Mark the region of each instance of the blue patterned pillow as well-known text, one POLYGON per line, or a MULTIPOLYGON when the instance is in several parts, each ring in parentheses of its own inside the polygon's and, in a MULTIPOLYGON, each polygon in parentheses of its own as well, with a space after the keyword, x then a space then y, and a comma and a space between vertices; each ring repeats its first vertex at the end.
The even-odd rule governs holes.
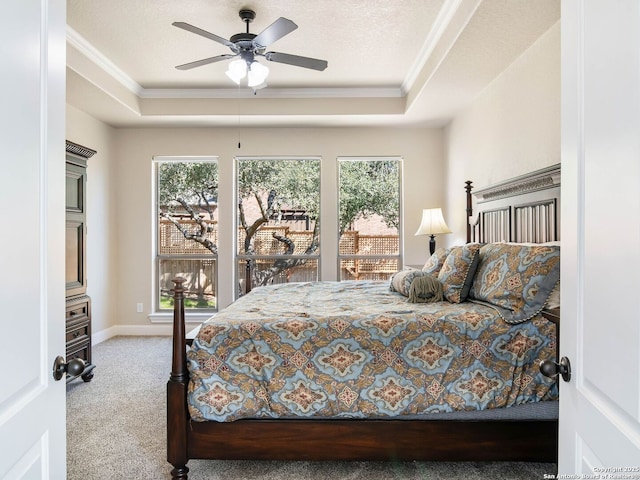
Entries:
POLYGON ((426 272, 432 275, 437 276, 450 252, 451 248, 442 248, 442 247, 435 250, 434 252, 422 268, 422 271, 426 272))
POLYGON ((476 277, 469 294, 470 298, 480 301, 494 307, 507 323, 520 323, 529 319, 541 311, 560 277, 560 247, 551 245, 534 246, 497 243, 484 245, 480 250, 480 262, 476 273, 476 277))
POLYGON ((405 296, 408 296, 409 294, 411 284, 415 278, 422 276, 426 276, 430 274, 421 270, 416 269, 412 268, 407 268, 407 269, 394 273, 391 278, 390 289, 392 292, 396 292, 400 293, 405 296))
POLYGON ((443 292, 445 299, 452 303, 460 303, 465 301, 472 283, 478 262, 478 252, 480 248, 480 244, 475 243, 462 246, 452 247, 438 275, 438 280, 443 284, 443 292))

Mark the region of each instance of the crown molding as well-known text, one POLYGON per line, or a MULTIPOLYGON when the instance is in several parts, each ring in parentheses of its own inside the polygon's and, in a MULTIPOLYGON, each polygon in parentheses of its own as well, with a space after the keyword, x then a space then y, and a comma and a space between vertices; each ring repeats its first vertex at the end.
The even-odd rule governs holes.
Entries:
POLYGON ((401 88, 265 88, 255 92, 249 88, 209 89, 167 89, 143 89, 139 95, 142 98, 251 98, 255 97, 268 98, 386 98, 403 98, 401 88))
POLYGON ((425 77, 430 78, 435 71, 439 68, 441 61, 433 61, 434 55, 444 58, 459 36, 463 32, 482 0, 445 0, 422 47, 405 80, 400 87, 404 95, 408 95, 411 90, 424 72, 425 68, 430 68, 430 73, 425 77), (443 50, 443 54, 437 54, 437 49, 443 50))
POLYGON ((270 88, 254 91, 249 88, 214 88, 210 89, 202 88, 144 88, 119 68, 75 30, 67 25, 66 41, 97 67, 109 75, 125 88, 138 97, 150 99, 157 98, 185 99, 202 98, 249 98, 257 96, 264 98, 386 98, 402 98, 404 94, 402 88, 385 87, 377 88, 373 87, 357 88, 270 88))
POLYGON ((127 89, 136 95, 140 96, 144 89, 134 80, 118 67, 76 31, 67 24, 66 38, 68 43, 74 47, 88 59, 116 80, 127 89))
POLYGON ((561 179, 561 164, 556 164, 536 171, 501 182, 476 190, 473 194, 477 199, 479 203, 533 192, 550 188, 559 187, 561 179))
POLYGON ((445 1, 437 16, 431 29, 418 55, 400 89, 406 94, 413 86, 427 60, 431 55, 435 49, 445 31, 451 22, 460 5, 463 0, 445 0, 445 1))
POLYGON ((66 140, 65 150, 68 153, 74 154, 86 159, 90 158, 97 153, 97 151, 73 142, 66 140))

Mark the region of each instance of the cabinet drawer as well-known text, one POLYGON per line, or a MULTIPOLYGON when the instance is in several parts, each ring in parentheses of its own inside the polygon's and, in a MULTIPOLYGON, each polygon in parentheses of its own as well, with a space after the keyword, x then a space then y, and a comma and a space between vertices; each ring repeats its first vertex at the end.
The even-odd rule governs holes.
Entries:
POLYGON ((70 305, 67 305, 66 312, 66 322, 74 322, 79 321, 83 319, 88 318, 89 314, 89 301, 84 301, 86 302, 82 302, 70 305))
POLYGON ((81 342, 67 345, 66 360, 67 362, 75 358, 80 358, 88 362, 90 361, 90 343, 87 341, 81 342))
POLYGON ((88 319, 85 319, 85 321, 79 322, 74 322, 70 324, 67 324, 66 333, 66 343, 73 342, 83 337, 89 338, 90 332, 90 328, 88 319))

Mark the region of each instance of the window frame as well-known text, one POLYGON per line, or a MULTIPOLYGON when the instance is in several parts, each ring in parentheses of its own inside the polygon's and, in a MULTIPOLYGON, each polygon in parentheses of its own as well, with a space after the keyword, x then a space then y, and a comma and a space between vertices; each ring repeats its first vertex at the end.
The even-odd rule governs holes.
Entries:
POLYGON ((151 299, 152 311, 150 318, 152 322, 158 321, 166 323, 168 317, 172 316, 172 309, 160 309, 160 264, 162 260, 213 260, 213 280, 216 308, 185 308, 185 316, 194 319, 206 319, 219 311, 219 254, 212 253, 205 255, 189 254, 185 255, 173 254, 160 254, 160 247, 159 192, 160 183, 159 174, 159 165, 167 163, 216 163, 218 167, 218 181, 220 164, 218 156, 153 156, 152 161, 152 188, 153 200, 152 204, 153 236, 152 295, 151 299))
MULTIPOLYGON (((244 278, 244 274, 240 272, 240 262, 249 259, 280 259, 284 258, 291 259, 310 259, 316 261, 316 276, 318 281, 321 280, 322 249, 321 244, 322 235, 319 231, 319 238, 318 253, 311 255, 294 254, 285 256, 281 255, 270 255, 262 254, 248 255, 239 252, 239 234, 241 228, 238 209, 237 202, 234 202, 235 207, 233 212, 234 224, 233 249, 233 261, 236 285, 244 278)), ((318 219, 315 221, 321 223, 322 211, 322 174, 323 162, 321 156, 313 155, 302 155, 298 156, 286 155, 239 155, 234 157, 234 194, 237 199, 239 192, 239 183, 240 162, 245 161, 271 161, 282 160, 286 161, 307 160, 317 161, 319 166, 318 177, 319 184, 318 193, 319 197, 318 204, 318 219)), ((234 300, 242 296, 239 294, 240 286, 234 289, 234 300)))
POLYGON ((404 265, 404 211, 403 192, 404 178, 403 174, 404 170, 404 161, 403 156, 341 156, 337 157, 336 174, 336 189, 337 197, 336 201, 337 215, 337 223, 336 227, 337 239, 337 260, 336 265, 337 277, 339 281, 355 281, 342 278, 342 260, 358 260, 397 259, 398 265, 398 270, 402 269, 404 265), (398 211, 399 218, 398 225, 398 255, 376 255, 340 254, 340 242, 341 238, 339 225, 340 221, 340 190, 341 186, 340 179, 340 162, 345 162, 348 161, 398 161, 398 211))

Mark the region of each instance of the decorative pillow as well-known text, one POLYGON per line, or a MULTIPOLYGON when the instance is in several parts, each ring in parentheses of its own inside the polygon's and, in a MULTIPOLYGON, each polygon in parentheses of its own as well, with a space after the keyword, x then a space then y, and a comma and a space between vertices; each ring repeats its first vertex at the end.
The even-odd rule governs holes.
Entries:
MULTIPOLYGON (((544 306, 549 309, 560 308, 560 282, 559 280, 553 289, 550 294, 544 306)), ((538 246, 560 246, 562 242, 558 241, 549 241, 551 242, 537 243, 526 243, 504 242, 511 245, 538 246)))
POLYGON ((483 245, 480 251, 480 262, 469 297, 493 306, 507 323, 520 323, 529 319, 541 311, 560 278, 560 247, 553 245, 516 245, 501 243, 483 245))
POLYGON ((444 248, 442 247, 435 250, 434 252, 424 265, 422 271, 426 272, 437 277, 445 261, 451 250, 450 248, 444 248))
POLYGON ((438 275, 438 280, 442 283, 444 298, 452 303, 460 303, 466 300, 478 263, 478 252, 480 248, 480 244, 475 243, 462 246, 452 247, 438 275))
POLYGON ((405 296, 409 296, 410 287, 413 280, 418 277, 423 276, 430 275, 421 270, 413 268, 408 268, 397 272, 392 275, 390 285, 390 291, 397 292, 405 296))

